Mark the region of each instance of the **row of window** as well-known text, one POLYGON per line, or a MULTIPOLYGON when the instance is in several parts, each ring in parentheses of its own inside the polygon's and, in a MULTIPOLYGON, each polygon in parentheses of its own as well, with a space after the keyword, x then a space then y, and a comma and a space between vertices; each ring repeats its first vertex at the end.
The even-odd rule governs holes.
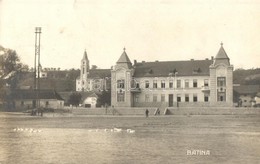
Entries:
MULTIPOLYGON (((151 87, 149 80, 145 80, 145 88, 158 88, 158 82, 157 80, 153 80, 153 83, 151 87)), ((125 80, 117 80, 117 88, 125 88, 125 80)), ((182 84, 182 80, 180 79, 179 79, 175 82, 177 82, 176 88, 183 88, 182 84)), ((184 82, 184 88, 190 88, 190 80, 186 79, 184 82)), ((197 79, 194 79, 192 85, 193 88, 197 88, 198 87, 198 83, 197 79)), ((165 80, 161 80, 161 87, 159 88, 166 88, 166 84, 165 80)), ((174 84, 173 82, 175 81, 171 80, 169 82, 169 88, 174 88, 174 84)), ((210 80, 206 79, 204 81, 204 86, 207 87, 209 86, 209 81, 210 80)), ((140 87, 138 82, 135 82, 135 86, 131 86, 134 88, 138 88, 140 87)))
MULTIPOLYGON (((193 93, 192 100, 190 99, 190 95, 185 93, 184 100, 182 100, 182 96, 181 94, 177 94, 177 102, 198 102, 198 95, 193 93)), ((152 97, 152 102, 162 102, 166 102, 165 95, 166 94, 161 94, 161 98, 160 101, 158 100, 158 96, 157 94, 153 94, 152 97)), ((125 100, 125 92, 123 91, 119 92, 117 92, 117 102, 124 102, 125 100)), ((226 101, 226 93, 224 92, 218 92, 217 97, 217 101, 226 101)), ((145 102, 151 102, 149 94, 145 94, 145 102)), ((204 94, 204 102, 208 102, 209 100, 209 96, 208 94, 204 94)), ((169 94, 169 98, 168 100, 169 102, 173 102, 173 94, 171 94, 171 97, 169 94)), ((139 95, 135 95, 135 102, 139 102, 139 95)))
MULTIPOLYGON (((198 96, 197 94, 193 94, 192 100, 191 101, 190 96, 189 94, 185 94, 185 96, 183 100, 182 101, 182 96, 181 94, 177 94, 177 102, 198 102, 198 96)), ((151 101, 150 96, 151 95, 147 94, 145 96, 145 102, 161 102, 166 102, 165 95, 166 94, 161 94, 161 98, 160 101, 158 99, 158 95, 156 94, 152 95, 152 101, 151 101)), ((204 102, 208 102, 209 100, 209 96, 210 95, 206 94, 204 96, 204 102)), ((139 97, 140 96, 136 95, 135 100, 135 102, 138 102, 139 101, 139 97)), ((173 96, 169 96, 169 101, 173 102, 173 96)))

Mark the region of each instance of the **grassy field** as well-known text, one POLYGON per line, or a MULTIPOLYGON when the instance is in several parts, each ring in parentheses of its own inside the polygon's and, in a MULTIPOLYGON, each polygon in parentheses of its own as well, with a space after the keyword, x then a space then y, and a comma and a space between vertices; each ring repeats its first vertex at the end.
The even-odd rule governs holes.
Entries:
MULTIPOLYGON (((24 128, 29 127, 39 129, 67 129, 81 130, 99 129, 99 130, 112 128, 133 129, 135 130, 134 138, 130 138, 132 147, 130 145, 126 152, 128 152, 128 156, 124 156, 121 151, 114 154, 119 157, 118 161, 113 161, 112 163, 120 163, 124 161, 124 163, 138 163, 143 160, 141 163, 225 163, 260 163, 260 119, 259 115, 199 115, 185 116, 181 115, 167 116, 151 116, 147 118, 143 116, 84 116, 56 115, 45 117, 34 117, 25 115, 18 113, 8 114, 8 118, 5 113, 0 113, 0 120, 5 120, 6 126, 3 128, 11 129, 18 126, 24 128), (187 155, 187 150, 209 150, 211 154, 206 156, 202 155, 187 155), (146 151, 141 157, 132 155, 140 152, 136 148, 142 144, 140 150, 141 152, 146 151), (138 143, 143 140, 146 141, 138 143)), ((122 139, 129 140, 129 138, 115 136, 121 141, 122 139)), ((111 163, 112 160, 106 162, 111 163)), ((110 159, 114 157, 109 156, 110 159)))

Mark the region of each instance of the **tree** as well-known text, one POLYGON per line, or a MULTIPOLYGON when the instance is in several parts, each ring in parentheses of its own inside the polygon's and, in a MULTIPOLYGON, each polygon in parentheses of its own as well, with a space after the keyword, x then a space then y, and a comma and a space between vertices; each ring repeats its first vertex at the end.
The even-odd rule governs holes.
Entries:
POLYGON ((69 96, 68 103, 75 106, 78 106, 80 102, 82 97, 80 93, 73 93, 69 96))
POLYGON ((110 90, 106 91, 104 89, 98 97, 97 102, 97 106, 103 106, 107 105, 110 106, 111 104, 111 91, 110 90))
POLYGON ((1 45, 0 47, 0 94, 0 101, 6 101, 7 95, 9 89, 15 89, 19 80, 22 75, 22 72, 30 70, 28 69, 30 68, 26 65, 20 62, 20 59, 18 55, 15 50, 4 48, 1 45))

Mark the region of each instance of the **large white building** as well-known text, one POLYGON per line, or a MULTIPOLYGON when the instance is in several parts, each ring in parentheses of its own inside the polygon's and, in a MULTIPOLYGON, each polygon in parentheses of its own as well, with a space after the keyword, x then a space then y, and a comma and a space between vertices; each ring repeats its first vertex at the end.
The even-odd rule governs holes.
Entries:
POLYGON ((136 61, 132 64, 125 50, 125 49, 120 57, 111 71, 111 105, 118 107, 162 107, 185 106, 233 106, 233 67, 230 63, 230 60, 225 51, 221 42, 221 46, 215 58, 200 60, 174 61, 137 62, 136 61))

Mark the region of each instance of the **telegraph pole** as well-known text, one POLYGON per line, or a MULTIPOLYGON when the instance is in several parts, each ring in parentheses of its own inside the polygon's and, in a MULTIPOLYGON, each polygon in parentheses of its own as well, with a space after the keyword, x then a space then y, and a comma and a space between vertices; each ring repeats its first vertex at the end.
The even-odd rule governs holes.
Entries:
POLYGON ((36 27, 35 30, 35 52, 34 75, 34 90, 36 93, 36 99, 35 103, 37 110, 37 112, 39 115, 39 111, 38 111, 40 107, 40 96, 39 98, 40 94, 40 39, 41 31, 41 27, 36 27), (37 76, 37 80, 36 78, 37 76))

